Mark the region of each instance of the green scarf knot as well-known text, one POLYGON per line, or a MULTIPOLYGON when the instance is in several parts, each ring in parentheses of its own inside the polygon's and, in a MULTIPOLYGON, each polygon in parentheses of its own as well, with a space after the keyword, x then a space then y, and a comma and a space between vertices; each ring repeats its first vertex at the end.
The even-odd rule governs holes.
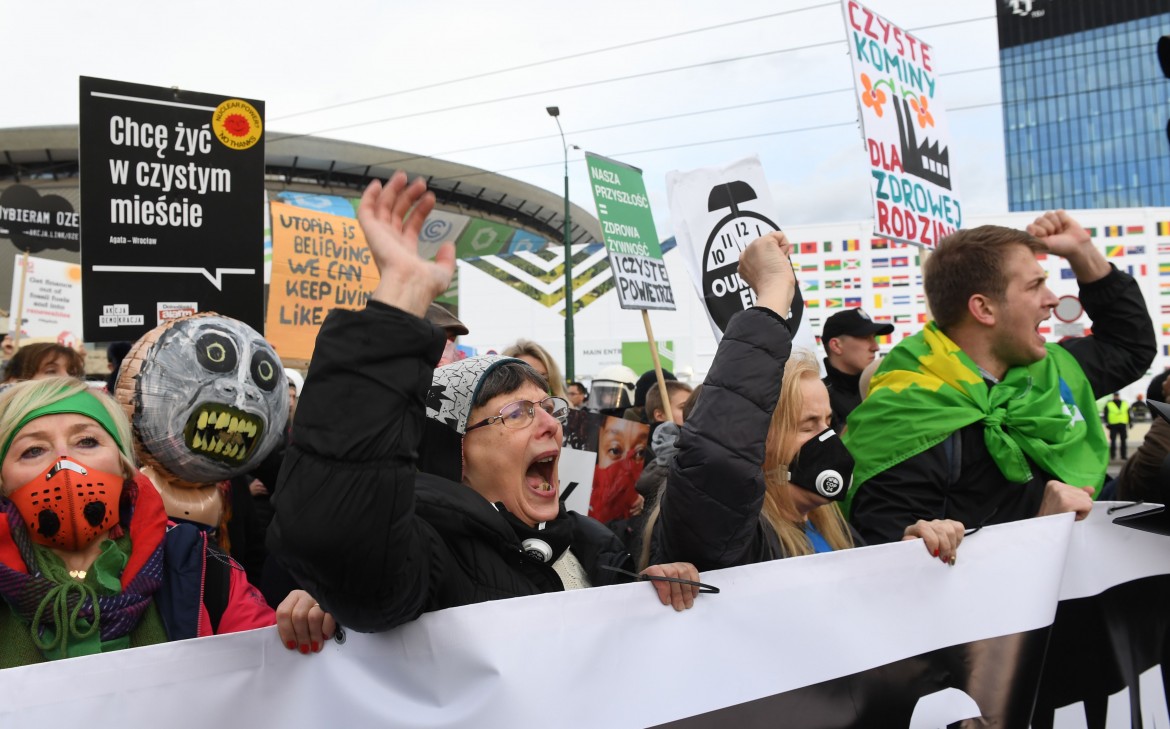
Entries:
MULTIPOLYGON (((37 566, 42 575, 55 585, 42 598, 35 611, 29 626, 33 641, 46 657, 54 659, 102 652, 103 646, 100 640, 101 612, 98 597, 119 594, 121 590, 120 576, 128 561, 129 539, 123 536, 124 545, 114 540, 106 540, 101 544, 100 553, 83 578, 75 579, 69 573, 63 561, 49 548, 34 544, 37 566)), ((125 637, 107 642, 109 648, 120 647, 129 640, 125 637)))
POLYGON ((70 637, 82 643, 94 637, 100 626, 100 610, 95 589, 81 580, 72 579, 60 561, 42 558, 43 552, 38 551, 38 564, 43 574, 56 585, 43 597, 34 613, 30 628, 33 640, 41 652, 67 655, 70 637), (87 604, 92 605, 92 621, 81 617, 81 612, 87 604))
POLYGON ((985 415, 982 422, 983 422, 987 429, 1000 428, 1006 420, 1006 413, 1002 410, 995 410, 985 415))

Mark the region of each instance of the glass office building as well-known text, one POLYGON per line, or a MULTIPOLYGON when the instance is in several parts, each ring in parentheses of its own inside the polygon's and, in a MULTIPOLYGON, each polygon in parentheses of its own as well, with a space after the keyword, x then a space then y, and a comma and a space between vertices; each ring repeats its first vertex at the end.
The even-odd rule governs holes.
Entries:
POLYGON ((1009 206, 1010 211, 1082 208, 1170 206, 1170 142, 1166 125, 1170 114, 1170 80, 1163 75, 1156 54, 1157 40, 1170 32, 1170 0, 997 0, 1009 206))

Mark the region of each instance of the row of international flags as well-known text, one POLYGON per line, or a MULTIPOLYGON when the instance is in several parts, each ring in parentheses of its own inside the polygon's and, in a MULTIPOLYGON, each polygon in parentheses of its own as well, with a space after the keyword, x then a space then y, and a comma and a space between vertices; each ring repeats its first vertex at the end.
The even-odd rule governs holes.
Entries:
MULTIPOLYGON (((843 278, 816 279, 801 277, 800 284, 802 292, 812 292, 831 289, 860 290, 865 286, 862 276, 847 276, 843 278)), ((890 288, 909 287, 912 283, 917 286, 922 286, 922 273, 917 273, 912 276, 908 274, 878 275, 872 275, 869 279, 869 285, 873 288, 890 288)))
MULTIPOLYGON (((860 239, 848 239, 839 241, 809 241, 801 242, 795 246, 795 253, 808 254, 839 252, 858 252, 862 250, 860 239)), ((871 238, 869 242, 869 250, 903 249, 910 248, 910 244, 890 240, 883 238, 871 238)))
MULTIPOLYGON (((926 313, 922 312, 912 313, 905 312, 892 314, 878 313, 871 314, 871 318, 877 323, 888 323, 896 325, 925 325, 928 320, 926 313)), ((915 330, 897 330, 893 333, 888 335, 877 335, 876 340, 879 345, 887 345, 892 344, 901 339, 912 335, 915 330)), ((822 322, 819 316, 814 315, 809 317, 809 324, 819 345, 821 340, 820 334, 822 322)), ((859 306, 860 302, 853 304, 847 303, 850 299, 828 300, 837 302, 832 305, 839 307, 859 306)), ((1042 333, 1048 333, 1041 329, 1042 333)), ((806 306, 810 303, 806 301, 806 306)))
MULTIPOLYGON (((819 334, 823 316, 828 317, 835 309, 858 307, 869 309, 874 320, 899 325, 926 324, 925 312, 886 313, 883 309, 925 305, 921 273, 913 272, 922 262, 914 246, 881 238, 805 241, 794 245, 797 254, 818 254, 819 261, 796 259, 811 329, 819 334), (916 291, 900 292, 896 289, 916 286, 916 291), (863 258, 866 249, 876 252, 863 258), (846 255, 824 257, 834 253, 846 255)), ((1126 256, 1147 256, 1154 249, 1136 241, 1130 244, 1100 241, 1104 255, 1119 268, 1136 277, 1146 277, 1153 266, 1157 266, 1160 293, 1163 301, 1170 301, 1170 261, 1157 263, 1125 261, 1126 256)), ((1146 235, 1147 225, 1108 225, 1085 228, 1094 239, 1146 235)), ((911 330, 899 328, 893 334, 877 337, 878 343, 888 345, 911 334, 911 330)), ((1170 237, 1170 220, 1154 223, 1152 232, 1159 237, 1170 237)), ((1170 257, 1170 241, 1158 241, 1156 251, 1159 258, 1170 257)), ((1064 266, 1058 272, 1062 279, 1076 278, 1070 267, 1064 266)), ((1170 317, 1170 303, 1160 305, 1163 317, 1170 317)), ((1162 336, 1170 338, 1170 324, 1163 324, 1162 336)), ((1170 344, 1165 344, 1163 354, 1170 357, 1170 344)), ((1051 327, 1041 327, 1041 334, 1051 334, 1051 327)))
MULTIPOLYGON (((796 245, 796 253, 811 254, 839 252, 860 252, 862 248, 862 239, 844 239, 846 240, 804 241, 796 245)), ((1145 235, 1146 227, 1142 225, 1107 225, 1086 228, 1091 237, 1117 238, 1126 236, 1145 235)), ((1128 246, 1113 244, 1105 247, 1107 257, 1116 257, 1126 255, 1144 255, 1145 247, 1140 245, 1128 246)), ((868 248, 875 251, 912 248, 910 244, 890 240, 883 238, 870 238, 868 248)), ((1154 224, 1155 234, 1160 237, 1170 237, 1170 221, 1160 221, 1154 224)), ((1159 244, 1160 253, 1163 246, 1169 244, 1159 244)))
MULTIPOLYGON (((1145 235, 1145 227, 1141 225, 1128 226, 1114 225, 1107 225, 1100 228, 1090 227, 1086 229, 1092 237, 1098 237, 1098 230, 1100 230, 1101 237, 1122 237, 1126 235, 1145 235)), ((1170 221, 1160 221, 1155 224, 1155 234, 1159 236, 1170 236, 1170 221)))

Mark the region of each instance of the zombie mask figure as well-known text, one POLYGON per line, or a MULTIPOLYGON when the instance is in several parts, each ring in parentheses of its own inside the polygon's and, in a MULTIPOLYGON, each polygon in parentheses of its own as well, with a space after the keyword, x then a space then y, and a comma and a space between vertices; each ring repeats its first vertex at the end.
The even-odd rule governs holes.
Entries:
POLYGON ((162 493, 169 516, 215 525, 219 523, 223 507, 216 483, 253 470, 282 439, 288 413, 288 384, 282 367, 273 349, 261 335, 242 322, 208 312, 166 323, 143 336, 125 357, 116 386, 116 396, 132 422, 135 451, 145 471, 162 493))

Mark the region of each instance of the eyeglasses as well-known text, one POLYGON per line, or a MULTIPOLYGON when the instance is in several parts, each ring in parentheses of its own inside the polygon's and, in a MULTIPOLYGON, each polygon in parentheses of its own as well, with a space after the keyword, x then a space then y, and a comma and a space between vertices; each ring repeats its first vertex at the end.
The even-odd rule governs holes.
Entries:
POLYGON ((563 424, 566 420, 570 404, 563 398, 550 396, 538 402, 523 400, 510 403, 501 408, 498 415, 489 417, 465 429, 465 433, 475 429, 489 425, 500 420, 507 428, 516 429, 525 427, 534 420, 536 408, 540 408, 563 424))

